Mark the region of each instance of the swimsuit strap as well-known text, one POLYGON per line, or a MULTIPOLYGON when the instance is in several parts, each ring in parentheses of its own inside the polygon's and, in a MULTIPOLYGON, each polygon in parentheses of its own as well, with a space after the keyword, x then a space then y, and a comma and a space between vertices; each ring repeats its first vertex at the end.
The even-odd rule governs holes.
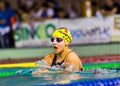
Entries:
POLYGON ((55 54, 53 61, 51 66, 57 65, 61 65, 64 61, 65 60, 67 55, 71 52, 73 52, 71 49, 66 55, 64 59, 60 62, 56 63, 57 58, 57 54, 55 54))
POLYGON ((53 59, 51 67, 55 65, 56 65, 57 55, 56 53, 54 56, 54 59, 53 59))

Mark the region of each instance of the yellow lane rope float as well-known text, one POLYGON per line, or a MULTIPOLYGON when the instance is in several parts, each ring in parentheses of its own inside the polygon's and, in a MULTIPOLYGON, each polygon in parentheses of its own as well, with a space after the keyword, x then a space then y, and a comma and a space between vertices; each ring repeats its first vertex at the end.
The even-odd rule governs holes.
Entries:
POLYGON ((39 67, 39 64, 37 64, 34 62, 27 62, 25 63, 19 63, 7 64, 0 64, 0 68, 4 68, 13 67, 39 67))

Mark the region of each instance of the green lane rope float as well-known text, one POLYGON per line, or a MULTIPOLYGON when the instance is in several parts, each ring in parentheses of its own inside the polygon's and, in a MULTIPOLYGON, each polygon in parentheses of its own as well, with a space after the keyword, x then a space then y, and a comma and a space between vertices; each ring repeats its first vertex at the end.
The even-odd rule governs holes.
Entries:
POLYGON ((0 75, 0 77, 4 77, 14 75, 17 73, 15 72, 1 72, 0 75))
POLYGON ((114 67, 115 68, 120 67, 120 63, 119 62, 117 63, 106 63, 94 64, 88 64, 90 65, 86 64, 88 65, 83 65, 84 69, 85 70, 93 68, 113 68, 114 67))

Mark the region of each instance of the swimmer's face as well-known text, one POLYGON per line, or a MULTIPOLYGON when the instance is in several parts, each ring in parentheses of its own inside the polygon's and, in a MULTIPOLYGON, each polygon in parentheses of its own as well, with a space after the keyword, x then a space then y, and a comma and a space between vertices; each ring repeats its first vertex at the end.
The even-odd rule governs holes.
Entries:
POLYGON ((62 38, 58 37, 52 37, 51 40, 52 44, 54 48, 54 53, 59 53, 63 51, 65 47, 66 43, 65 42, 62 38))

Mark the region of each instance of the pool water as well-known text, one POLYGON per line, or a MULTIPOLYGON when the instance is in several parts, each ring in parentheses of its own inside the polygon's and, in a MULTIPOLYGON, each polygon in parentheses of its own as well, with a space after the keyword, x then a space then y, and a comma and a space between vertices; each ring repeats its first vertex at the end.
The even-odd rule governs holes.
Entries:
MULTIPOLYGON (((112 68, 103 68, 105 69, 99 68, 95 68, 86 70, 83 72, 72 73, 66 72, 57 72, 53 71, 53 72, 51 71, 50 73, 46 73, 35 76, 33 76, 31 75, 32 71, 36 69, 37 68, 0 68, 0 71, 3 72, 14 72, 16 71, 20 73, 14 75, 8 76, 0 77, 0 86, 36 86, 34 85, 39 86, 37 85, 42 86, 48 86, 50 84, 59 84, 72 83, 78 81, 76 82, 84 81, 82 82, 86 81, 95 80, 102 79, 106 79, 111 78, 120 77, 120 67, 114 68, 114 67, 112 68)), ((89 64, 90 65, 94 63, 87 63, 84 65, 88 64, 87 65, 89 64)), ((95 63, 98 64, 100 63, 95 63)))

